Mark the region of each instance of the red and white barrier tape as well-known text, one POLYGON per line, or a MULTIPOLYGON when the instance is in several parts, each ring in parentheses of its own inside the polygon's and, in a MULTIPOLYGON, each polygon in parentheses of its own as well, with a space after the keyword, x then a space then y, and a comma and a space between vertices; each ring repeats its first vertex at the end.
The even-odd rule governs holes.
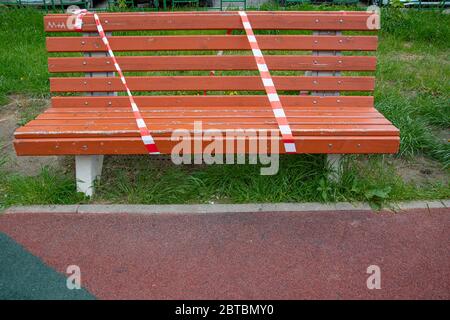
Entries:
POLYGON ((281 133, 286 153, 296 153, 296 148, 294 138, 285 113, 283 108, 266 63, 258 44, 247 15, 245 11, 239 11, 240 16, 249 42, 252 50, 253 55, 256 61, 259 72, 268 98, 281 133))
POLYGON ((131 106, 136 122, 140 132, 141 138, 149 154, 158 154, 160 153, 154 141, 138 107, 128 86, 126 80, 114 54, 105 33, 98 16, 96 13, 91 13, 85 9, 74 12, 76 16, 74 24, 75 30, 82 32, 83 17, 88 14, 93 14, 97 29, 98 32, 103 42, 107 48, 109 54, 113 61, 116 70, 126 90, 131 106))

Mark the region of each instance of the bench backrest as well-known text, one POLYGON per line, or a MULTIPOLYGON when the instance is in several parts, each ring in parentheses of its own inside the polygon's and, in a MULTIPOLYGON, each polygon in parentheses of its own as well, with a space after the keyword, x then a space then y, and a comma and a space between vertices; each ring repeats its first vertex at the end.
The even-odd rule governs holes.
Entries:
MULTIPOLYGON (((238 12, 191 12, 135 13, 100 13, 100 18, 132 92, 138 95, 137 102, 160 107, 178 105, 189 107, 201 105, 220 108, 231 104, 235 106, 269 106, 238 12), (224 30, 234 30, 233 35, 227 35, 224 30), (218 50, 226 50, 223 55, 217 55, 218 50), (215 77, 210 74, 212 70, 216 71, 215 77)), ((362 12, 250 12, 248 15, 284 106, 296 106, 373 107, 373 98, 369 95, 374 89, 374 77, 365 73, 375 71, 377 58, 360 52, 377 50, 377 39, 376 35, 354 35, 356 31, 372 31, 372 13, 362 12), (308 91, 313 95, 297 95, 308 91), (347 55, 356 52, 360 55, 347 55), (343 34, 347 30, 352 34, 343 34)), ((49 53, 59 53, 49 58, 49 71, 63 76, 50 78, 50 90, 54 93, 73 93, 69 95, 52 97, 54 107, 62 106, 123 107, 129 105, 126 96, 113 96, 115 92, 121 92, 125 90, 119 78, 114 76, 115 69, 111 59, 107 55, 106 48, 97 34, 93 16, 84 16, 83 32, 76 36, 59 36, 54 34, 47 38, 47 48, 49 53), (102 97, 85 96, 91 92, 102 92, 109 95, 102 97), (68 78, 66 73, 81 73, 68 78), (95 74, 94 78, 82 73, 95 74), (60 53, 70 53, 65 57, 60 53)), ((52 14, 45 16, 44 23, 46 32, 76 32, 68 28, 68 15, 52 14)))

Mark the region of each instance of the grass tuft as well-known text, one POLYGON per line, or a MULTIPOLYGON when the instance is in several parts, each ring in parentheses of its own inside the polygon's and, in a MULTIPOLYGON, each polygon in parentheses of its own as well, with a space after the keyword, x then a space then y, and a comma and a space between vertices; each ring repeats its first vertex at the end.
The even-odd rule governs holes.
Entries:
POLYGON ((0 177, 0 208, 4 208, 13 205, 60 204, 70 204, 83 202, 85 199, 84 195, 76 192, 75 180, 70 176, 59 171, 44 167, 39 175, 35 176, 24 176, 16 174, 2 174, 0 177))

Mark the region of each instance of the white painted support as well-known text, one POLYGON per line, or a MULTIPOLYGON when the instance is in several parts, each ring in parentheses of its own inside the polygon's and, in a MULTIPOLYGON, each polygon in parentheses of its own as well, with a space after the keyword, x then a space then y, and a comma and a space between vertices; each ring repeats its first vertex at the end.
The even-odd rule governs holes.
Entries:
MULTIPOLYGON (((326 158, 327 162, 327 165, 329 165, 331 170, 328 178, 333 181, 337 181, 340 179, 342 155, 338 154, 327 154, 326 158)), ((306 74, 313 76, 341 76, 341 72, 337 71, 313 71, 306 74)), ((332 55, 337 56, 343 54, 339 51, 314 51, 311 53, 315 56, 328 56, 332 55)), ((326 96, 336 96, 340 95, 340 91, 333 92, 313 91, 311 95, 326 96)), ((314 35, 341 35, 341 31, 314 31, 314 35)), ((329 144, 329 148, 333 148, 333 144, 329 144)))
MULTIPOLYGON (((115 72, 90 72, 85 74, 86 77, 111 77, 115 76, 115 72)), ((85 52, 84 55, 86 57, 106 57, 110 55, 106 52, 85 52)), ((115 92, 89 92, 91 93, 87 93, 87 95, 94 96, 115 96, 118 94, 115 92)), ((93 33, 84 33, 83 36, 94 36, 98 38, 99 34, 95 32, 93 33)), ((110 32, 105 32, 106 36, 110 36, 113 34, 110 32)))
MULTIPOLYGON (((342 72, 336 71, 312 71, 310 75, 315 76, 340 76, 342 72)), ((314 56, 338 56, 342 54, 340 51, 325 51, 322 50, 318 51, 313 51, 312 54, 314 56)), ((314 31, 313 34, 316 35, 340 35, 343 34, 339 31, 314 31)), ((339 91, 335 92, 328 92, 318 91, 316 92, 312 92, 313 95, 328 96, 336 96, 340 95, 339 91)))
POLYGON ((327 164, 330 170, 328 177, 329 180, 334 181, 339 181, 342 170, 341 166, 342 164, 342 158, 343 158, 341 154, 327 154, 326 158, 327 164))
MULTIPOLYGON (((82 192, 87 196, 92 196, 94 192, 94 182, 100 178, 102 169, 104 156, 102 155, 81 155, 75 157, 75 167, 76 175, 77 191, 82 192)), ((87 77, 111 77, 116 74, 113 72, 91 72, 84 75, 87 77)), ((109 54, 105 52, 85 52, 84 57, 92 57, 109 56, 109 54)), ((111 92, 92 92, 85 94, 89 96, 100 96, 117 95, 117 93, 111 92)), ((83 36, 98 36, 98 33, 84 33, 83 36)), ((106 33, 108 37, 112 33, 106 33)))
POLYGON ((76 176, 77 186, 77 191, 83 193, 87 196, 92 196, 94 192, 94 184, 96 180, 100 178, 103 164, 104 155, 79 155, 75 157, 76 176))

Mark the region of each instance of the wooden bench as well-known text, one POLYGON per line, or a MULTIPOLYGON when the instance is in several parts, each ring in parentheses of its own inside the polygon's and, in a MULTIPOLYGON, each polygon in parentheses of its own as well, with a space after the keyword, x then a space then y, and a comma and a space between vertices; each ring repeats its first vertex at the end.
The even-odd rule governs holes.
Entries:
MULTIPOLYGON (((195 120, 202 121, 204 130, 211 128, 220 130, 249 128, 260 129, 278 129, 260 78, 238 12, 184 12, 140 13, 101 13, 99 16, 130 87, 142 112, 160 151, 169 154, 176 141, 170 139, 173 130, 181 128, 192 130, 195 120), (226 35, 225 30, 234 30, 235 35, 226 35), (222 56, 215 53, 220 50, 226 50, 222 56), (216 71, 215 77, 210 75, 211 69, 216 71), (223 30, 220 34, 209 30, 223 30), (132 31, 146 31, 137 35, 132 31), (120 35, 111 33, 121 31, 120 35)), ((347 54, 376 51, 378 38, 372 33, 363 35, 343 35, 342 31, 370 31, 367 22, 371 13, 361 12, 281 12, 248 12, 248 16, 256 33, 293 132, 298 153, 344 154, 397 153, 399 146, 399 131, 374 108, 373 92, 376 79, 367 73, 376 70, 376 56, 347 54), (273 30, 259 35, 258 30, 273 30), (280 71, 292 72, 287 75, 280 71)), ((78 190, 92 195, 92 182, 100 173, 104 155, 146 154, 127 98, 104 45, 98 36, 92 14, 84 17, 83 32, 76 36, 60 36, 54 34, 46 39, 47 50, 53 55, 48 59, 49 72, 61 75, 50 79, 51 107, 26 125, 16 130, 14 144, 19 156, 75 155, 78 190), (70 53, 68 57, 61 57, 61 53, 70 53)), ((51 14, 44 17, 46 32, 70 32, 66 26, 67 15, 51 14)), ((281 143, 279 153, 284 152, 281 143)), ((339 158, 331 158, 336 164, 339 158)))

